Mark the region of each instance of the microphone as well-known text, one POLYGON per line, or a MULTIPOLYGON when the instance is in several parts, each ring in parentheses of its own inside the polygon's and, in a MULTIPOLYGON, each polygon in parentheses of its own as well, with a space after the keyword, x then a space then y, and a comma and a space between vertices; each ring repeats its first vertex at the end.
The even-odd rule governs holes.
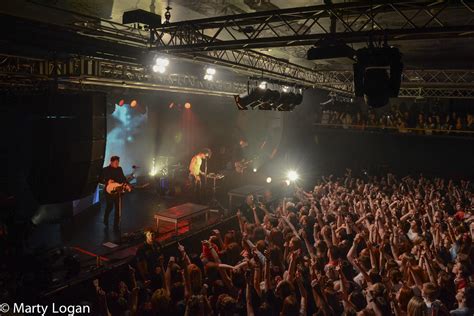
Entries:
POLYGON ((132 169, 138 169, 141 167, 134 165, 132 165, 132 169))

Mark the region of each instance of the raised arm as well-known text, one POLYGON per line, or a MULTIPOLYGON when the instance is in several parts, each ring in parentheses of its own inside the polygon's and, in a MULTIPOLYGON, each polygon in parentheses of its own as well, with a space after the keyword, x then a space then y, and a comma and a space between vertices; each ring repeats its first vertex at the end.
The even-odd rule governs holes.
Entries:
POLYGON ((251 286, 252 278, 251 270, 247 270, 245 274, 246 280, 246 292, 245 290, 246 296, 246 311, 248 316, 253 316, 255 315, 254 310, 252 304, 251 286))

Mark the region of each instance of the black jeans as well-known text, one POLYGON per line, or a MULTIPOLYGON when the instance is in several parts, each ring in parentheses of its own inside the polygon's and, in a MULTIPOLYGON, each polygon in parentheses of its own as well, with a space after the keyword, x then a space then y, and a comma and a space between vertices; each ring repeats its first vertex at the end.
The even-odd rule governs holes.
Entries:
POLYGON ((114 210, 114 227, 119 227, 121 216, 121 210, 119 206, 120 201, 121 197, 120 198, 118 194, 116 195, 111 195, 106 193, 105 195, 106 203, 106 207, 104 215, 104 224, 108 225, 109 220, 109 216, 112 210, 113 208, 114 210))
POLYGON ((191 190, 192 190, 191 194, 192 194, 191 198, 194 202, 199 203, 201 203, 203 198, 203 185, 202 181, 204 181, 202 176, 200 176, 201 181, 197 181, 194 176, 190 175, 189 177, 191 184, 191 190))

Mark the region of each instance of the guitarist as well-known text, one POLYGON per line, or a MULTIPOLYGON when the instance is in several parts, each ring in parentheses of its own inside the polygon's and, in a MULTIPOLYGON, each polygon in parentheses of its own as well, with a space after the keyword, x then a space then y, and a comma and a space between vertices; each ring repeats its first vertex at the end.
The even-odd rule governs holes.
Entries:
POLYGON ((248 151, 249 144, 248 143, 245 139, 241 139, 238 146, 234 149, 233 158, 235 171, 240 174, 243 174, 245 170, 249 165, 246 159, 248 155, 247 151, 248 151))
MULTIPOLYGON (((106 186, 113 182, 125 184, 125 190, 130 191, 132 187, 129 185, 121 167, 119 166, 120 162, 120 157, 116 156, 112 156, 110 160, 109 166, 103 168, 102 173, 101 182, 106 186)), ((121 217, 119 206, 120 198, 119 194, 109 194, 106 189, 105 191, 106 207, 103 222, 106 228, 108 227, 109 221, 109 215, 113 208, 115 209, 114 214, 114 231, 118 231, 121 217)))
POLYGON ((203 162, 203 160, 209 159, 211 156, 211 151, 208 149, 204 149, 192 157, 191 161, 189 165, 189 172, 191 180, 192 180, 194 191, 198 198, 199 198, 201 190, 202 184, 201 176, 206 176, 205 172, 201 171, 201 167, 203 162))

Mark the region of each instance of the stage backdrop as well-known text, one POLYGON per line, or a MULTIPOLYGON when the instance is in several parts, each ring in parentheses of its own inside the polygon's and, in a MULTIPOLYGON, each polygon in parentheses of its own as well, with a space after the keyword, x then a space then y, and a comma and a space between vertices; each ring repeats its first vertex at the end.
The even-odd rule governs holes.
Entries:
MULTIPOLYGON (((382 169, 400 173, 422 172, 431 174, 473 177, 474 150, 472 139, 440 136, 424 136, 361 132, 346 130, 317 129, 313 124, 321 110, 321 104, 329 99, 328 92, 315 89, 305 90, 302 104, 291 113, 272 111, 238 111, 232 98, 157 92, 140 95, 118 95, 109 99, 109 103, 117 103, 114 113, 108 115, 108 135, 105 165, 112 154, 122 156, 122 165, 126 173, 131 172, 131 165, 139 165, 141 174, 150 172, 153 159, 157 160, 160 156, 170 157, 170 163, 182 162, 186 167, 191 157, 202 148, 211 148, 214 154, 209 165, 211 171, 226 169, 226 164, 231 158, 231 152, 240 139, 247 139, 250 145, 250 156, 258 158, 252 168, 265 169, 266 176, 281 177, 290 169, 295 169, 305 178, 309 179, 318 174, 343 172, 347 166, 356 169, 382 169), (132 100, 138 101, 135 107, 129 106, 132 100), (119 107, 120 99, 124 104, 119 107)), ((409 108, 417 105, 402 99, 409 108)))

